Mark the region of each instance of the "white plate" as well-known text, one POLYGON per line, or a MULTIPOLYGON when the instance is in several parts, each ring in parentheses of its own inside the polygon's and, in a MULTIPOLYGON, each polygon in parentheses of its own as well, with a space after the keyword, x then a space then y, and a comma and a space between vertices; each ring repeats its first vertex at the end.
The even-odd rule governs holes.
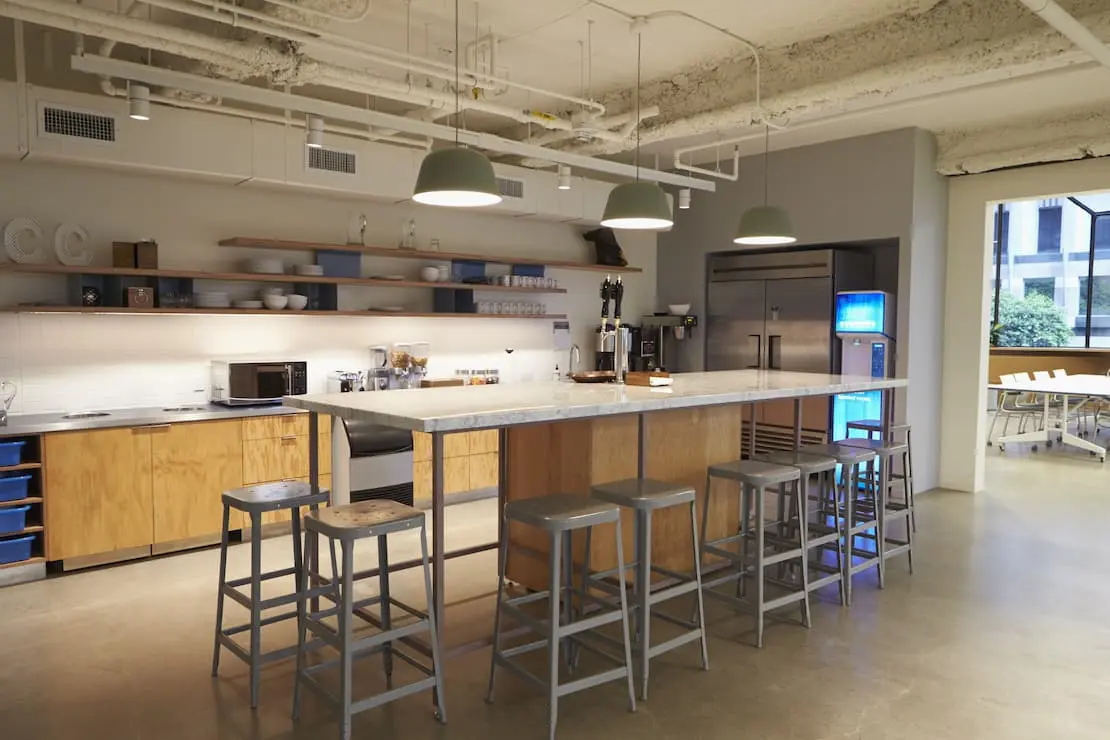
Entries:
POLYGON ((369 308, 366 310, 373 312, 377 312, 398 313, 403 312, 407 309, 401 306, 378 306, 369 308))
POLYGON ((294 269, 296 274, 304 276, 324 276, 324 270, 322 266, 318 265, 296 265, 294 269))
POLYGON ((261 309, 263 306, 263 302, 259 300, 238 300, 233 303, 234 308, 247 309, 261 309))
POLYGON ((373 279, 385 280, 394 281, 402 281, 407 278, 403 275, 374 275, 373 279))

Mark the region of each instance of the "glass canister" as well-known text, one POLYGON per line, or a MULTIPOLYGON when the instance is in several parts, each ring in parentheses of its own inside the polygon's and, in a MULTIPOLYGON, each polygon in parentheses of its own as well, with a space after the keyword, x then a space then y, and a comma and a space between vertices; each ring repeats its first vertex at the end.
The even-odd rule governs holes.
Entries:
POLYGON ((390 352, 390 366, 394 371, 403 372, 407 372, 411 363, 411 355, 412 345, 408 343, 395 343, 390 352))
POLYGON ((410 354, 411 366, 419 372, 424 374, 427 370, 430 353, 430 343, 421 341, 411 343, 410 348, 410 354))

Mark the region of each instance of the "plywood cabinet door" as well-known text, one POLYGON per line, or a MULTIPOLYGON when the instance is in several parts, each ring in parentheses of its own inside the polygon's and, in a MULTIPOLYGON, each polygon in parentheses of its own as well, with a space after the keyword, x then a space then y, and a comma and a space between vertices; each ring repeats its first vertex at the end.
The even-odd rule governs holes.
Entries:
POLYGON ((498 430, 494 429, 490 430, 484 430, 470 433, 470 439, 471 443, 470 452, 471 455, 494 453, 498 452, 498 441, 499 439, 498 430))
POLYGON ((413 473, 414 483, 414 501, 430 501, 432 497, 432 467, 430 461, 425 460, 423 461, 415 461, 413 473))
MULTIPOLYGON (((307 435, 309 430, 308 414, 286 414, 282 415, 264 416, 242 419, 242 431, 244 440, 270 439, 285 436, 307 435)), ((324 427, 323 419, 321 419, 320 428, 324 427)))
POLYGON ((298 479, 308 475, 308 448, 307 437, 288 436, 270 439, 250 440, 243 441, 243 476, 246 485, 290 479, 298 479))
POLYGON ((414 461, 419 462, 431 460, 432 454, 432 435, 422 432, 413 432, 414 461))
POLYGON ((498 469, 499 457, 497 452, 491 452, 470 456, 469 485, 469 490, 477 490, 490 488, 498 486, 498 469))
POLYGON ((153 459, 153 535, 156 544, 220 533, 222 521, 222 491, 244 486, 242 424, 240 419, 222 421, 175 424, 163 430, 153 430, 150 435, 153 459))
POLYGON ((45 524, 49 535, 48 560, 63 560, 153 544, 152 463, 152 435, 160 431, 152 428, 116 429, 45 434, 46 484, 45 524))

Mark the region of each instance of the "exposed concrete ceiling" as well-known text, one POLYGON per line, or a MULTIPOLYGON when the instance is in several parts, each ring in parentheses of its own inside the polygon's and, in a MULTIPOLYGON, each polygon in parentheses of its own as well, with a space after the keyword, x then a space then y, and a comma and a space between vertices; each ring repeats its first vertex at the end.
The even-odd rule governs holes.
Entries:
MULTIPOLYGON (((660 109, 640 129, 645 150, 668 163, 675 148, 739 137, 742 154, 762 148, 761 121, 767 116, 783 129, 772 132, 771 148, 783 148, 908 126, 937 131, 941 147, 938 169, 949 174, 1110 152, 1110 74, 1016 0, 780 0, 774 3, 704 0, 605 0, 606 7, 592 0, 462 0, 460 37, 463 47, 491 31, 501 39, 496 63, 501 76, 566 95, 597 98, 612 116, 632 107, 637 41, 626 14, 649 16, 675 7, 704 21, 664 14, 643 25, 643 105, 660 109), (763 105, 757 106, 754 57, 742 42, 711 26, 742 36, 761 48, 763 105), (592 54, 586 59, 586 37, 592 37, 592 54)), ((271 0, 235 0, 243 7, 311 21, 320 28, 443 63, 453 63, 455 1, 445 0, 373 0, 366 18, 355 23, 323 22, 317 15, 275 8, 271 0)), ((569 117, 577 106, 534 90, 487 91, 486 100, 512 110, 538 109, 569 117)), ((241 31, 140 3, 136 17, 188 28, 222 39, 245 38, 241 31)), ((1060 4, 1103 40, 1110 41, 1109 0, 1059 0, 1060 4)), ((524 138, 543 135, 543 126, 526 127, 477 109, 467 114, 466 125, 524 138)), ((551 135, 552 145, 601 156, 627 156, 632 139, 615 137, 585 144, 551 135)), ((342 15, 359 15, 367 0, 284 0, 342 15)), ((295 66, 307 89, 332 97, 345 93, 310 77, 316 66, 295 66)), ((450 93, 450 82, 414 75, 406 84, 441 95, 450 93)), ((353 64, 350 54, 327 48, 312 50, 312 62, 353 64)), ((115 13, 130 0, 84 0, 83 5, 115 13)), ((698 163, 711 162, 717 154, 711 146, 692 159, 698 163)), ((398 69, 372 71, 405 82, 398 69)), ((0 61, 0 76, 12 66, 0 61)))

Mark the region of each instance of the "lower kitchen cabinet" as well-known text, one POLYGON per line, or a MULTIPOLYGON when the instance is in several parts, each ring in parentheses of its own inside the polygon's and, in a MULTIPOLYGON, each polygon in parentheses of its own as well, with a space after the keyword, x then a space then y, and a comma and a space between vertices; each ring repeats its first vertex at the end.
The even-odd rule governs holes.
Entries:
POLYGON ((163 429, 152 429, 150 434, 153 460, 153 540, 156 544, 217 534, 222 530, 222 492, 244 486, 242 425, 239 419, 222 421, 198 422, 168 425, 163 429))
POLYGON ((488 452, 472 455, 469 459, 469 485, 468 490, 478 490, 497 486, 498 480, 499 456, 497 452, 488 452))
POLYGON ((45 479, 45 524, 50 534, 47 555, 48 560, 76 558, 149 545, 153 542, 152 437, 158 430, 143 427, 116 429, 52 433, 44 436, 45 454, 48 464, 45 479))
POLYGON ((285 436, 268 439, 255 439, 242 441, 244 484, 248 486, 266 482, 303 477, 307 475, 309 466, 307 437, 285 436))

